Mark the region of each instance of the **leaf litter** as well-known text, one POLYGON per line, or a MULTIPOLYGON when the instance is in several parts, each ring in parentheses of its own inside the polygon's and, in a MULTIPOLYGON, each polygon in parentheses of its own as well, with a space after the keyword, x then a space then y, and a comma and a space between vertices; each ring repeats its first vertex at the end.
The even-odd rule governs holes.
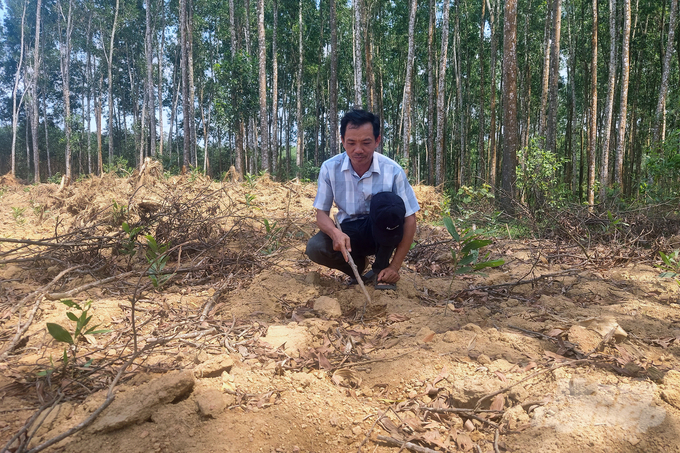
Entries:
MULTIPOLYGON (((59 444, 66 451, 106 450, 104 443, 145 451, 209 451, 204 445, 223 444, 226 451, 506 451, 579 451, 585 437, 591 451, 607 451, 617 444, 621 451, 673 451, 677 443, 678 418, 670 370, 678 369, 677 288, 659 279, 650 255, 632 249, 626 266, 606 265, 607 248, 599 247, 597 261, 563 258, 580 253, 578 247, 556 241, 498 240, 488 248, 508 264, 486 276, 453 277, 447 259, 447 234, 443 228, 419 223, 418 244, 409 255, 398 291, 390 295, 374 293, 363 324, 355 320, 361 294, 345 286, 340 275, 311 264, 302 254, 305 239, 312 233, 314 185, 279 184, 262 177, 253 185, 177 178, 169 185, 157 176, 143 180, 95 179, 78 183, 58 194, 48 184, 25 191, 10 188, 1 200, 0 237, 33 239, 35 244, 1 242, 0 349, 12 346, 0 368, 0 440, 9 440, 39 406, 55 400, 95 408, 98 396, 126 360, 132 359, 118 386, 129 393, 144 379, 161 379, 169 370, 208 368, 215 358, 230 357, 234 366, 196 379, 198 389, 186 399, 156 410, 150 422, 94 438, 85 430, 59 444), (67 379, 53 359, 62 353, 46 334, 45 322, 67 323, 56 303, 29 295, 64 269, 57 262, 86 265, 86 271, 73 271, 45 291, 54 295, 98 283, 74 294, 79 302, 92 299, 97 322, 114 331, 79 345, 77 364, 67 379), (143 263, 115 251, 126 247, 119 223, 123 205, 127 223, 143 225, 158 239, 179 246, 170 253, 168 286, 160 291, 139 284, 143 263), (225 411, 215 419, 200 419, 194 406, 202 388, 218 388, 229 399, 225 411), (10 222, 8 206, 30 206, 29 200, 48 206, 47 214, 20 225, 10 222), (309 334, 292 348, 292 338, 274 349, 262 340, 278 325, 309 334), (321 295, 337 299, 344 316, 330 321, 309 308, 321 295), (34 302, 40 309, 18 342, 10 342, 34 302), (141 355, 135 356, 130 342, 134 318, 141 355), (51 375, 36 378, 37 371, 53 369, 51 375), (120 275, 120 280, 103 282, 112 275, 120 275), (89 358, 95 366, 82 368, 89 358)), ((69 428, 85 414, 76 407, 70 417, 36 430, 32 446, 69 428)), ((418 187, 419 195, 427 205, 439 206, 438 193, 418 187)), ((27 435, 14 442, 29 442, 27 435)))

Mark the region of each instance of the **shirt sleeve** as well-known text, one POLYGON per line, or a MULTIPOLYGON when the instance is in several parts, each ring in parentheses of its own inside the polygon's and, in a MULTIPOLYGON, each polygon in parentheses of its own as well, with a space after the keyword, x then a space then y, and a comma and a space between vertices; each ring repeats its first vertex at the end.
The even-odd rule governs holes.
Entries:
POLYGON ((333 192, 328 169, 328 165, 323 164, 320 170, 318 181, 318 190, 313 205, 313 207, 322 211, 330 211, 333 203, 333 192))
POLYGON ((402 168, 395 174, 394 192, 402 198, 404 202, 406 212, 405 217, 415 214, 420 208, 415 194, 402 168))

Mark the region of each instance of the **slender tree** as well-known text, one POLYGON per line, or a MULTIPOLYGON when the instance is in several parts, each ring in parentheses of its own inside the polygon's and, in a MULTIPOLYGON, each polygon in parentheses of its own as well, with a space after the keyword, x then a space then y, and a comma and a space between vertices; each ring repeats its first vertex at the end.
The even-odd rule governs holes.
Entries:
POLYGON ((18 105, 17 104, 17 96, 18 88, 22 78, 24 49, 25 26, 25 22, 28 0, 24 0, 22 10, 21 22, 20 53, 15 74, 12 95, 12 133, 11 156, 11 175, 16 176, 16 139, 18 123, 19 111, 23 102, 24 97, 26 90, 23 90, 18 105))
POLYGON ((266 67, 266 46, 264 18, 264 0, 258 0, 257 8, 258 10, 258 26, 259 66, 259 94, 260 116, 260 129, 261 151, 262 168, 267 171, 271 171, 269 143, 269 136, 267 106, 266 67))
POLYGON ((360 0, 353 0, 354 10, 354 20, 353 24, 354 28, 353 37, 353 49, 354 71, 354 83, 355 87, 354 100, 354 106, 357 108, 361 108, 363 103, 362 98, 363 84, 362 65, 361 42, 362 4, 360 0))
POLYGON ((609 0, 609 24, 610 46, 609 69, 607 83, 608 89, 604 117, 603 141, 602 152, 600 187, 599 197, 601 202, 605 202, 606 190, 610 185, 609 176, 609 158, 611 143, 613 110, 615 89, 616 71, 616 38, 617 34, 616 19, 616 0, 609 0))
POLYGON ((667 44, 663 61, 662 74, 655 116, 655 121, 653 139, 655 143, 665 140, 666 110, 666 99, 669 87, 669 78, 670 74, 671 60, 674 51, 675 35, 674 37, 678 6, 678 0, 671 0, 671 6, 668 30, 667 44))
POLYGON ((550 62, 551 64, 549 94, 549 102, 546 144, 548 150, 556 153, 557 125, 558 103, 558 87, 560 60, 560 45, 562 5, 562 0, 553 0, 553 21, 552 42, 550 62))
POLYGON ((38 88, 38 84, 40 65, 40 46, 41 24, 42 0, 37 0, 36 9, 35 36, 33 52, 33 65, 28 69, 30 97, 30 110, 34 169, 34 182, 40 183, 40 163, 38 139, 39 109, 38 88))
POLYGON ((109 136, 108 145, 108 163, 110 167, 113 162, 113 153, 114 149, 113 136, 113 67, 113 58, 114 42, 120 4, 120 0, 116 0, 113 21, 111 29, 108 53, 105 53, 108 67, 108 132, 109 136))
POLYGON ((146 15, 145 44, 146 69, 145 90, 145 97, 148 103, 147 109, 149 122, 149 155, 156 157, 156 145, 155 90, 153 78, 153 42, 152 38, 154 31, 152 23, 152 10, 150 0, 145 0, 146 15))
POLYGON ((341 152, 338 145, 338 132, 337 91, 338 85, 337 62, 337 34, 336 5, 335 0, 329 0, 329 7, 330 11, 329 18, 329 25, 331 37, 330 52, 329 108, 329 143, 331 153, 337 154, 341 152))
POLYGON ((297 109, 296 113, 297 129, 297 146, 296 153, 297 175, 299 178, 301 175, 301 169, 303 164, 304 152, 304 133, 303 110, 302 104, 303 64, 304 59, 303 38, 303 5, 302 0, 299 0, 298 25, 298 55, 297 78, 297 91, 296 95, 297 109))
POLYGON ((272 174, 276 174, 278 167, 279 146, 278 131, 278 51, 277 47, 278 15, 278 0, 273 0, 273 16, 274 16, 272 32, 272 116, 271 120, 272 126, 272 145, 271 143, 272 156, 270 170, 272 174))
POLYGON ((73 21, 73 0, 68 0, 68 9, 65 15, 61 0, 57 1, 59 21, 59 33, 60 63, 62 79, 62 89, 64 104, 64 117, 65 145, 65 170, 66 184, 68 185, 72 178, 71 157, 71 124, 72 122, 70 104, 70 96, 71 38, 74 24, 73 21))
POLYGON ((450 0, 444 0, 443 4, 442 19, 442 34, 438 80, 437 105, 437 124, 435 168, 436 176, 436 184, 439 185, 445 182, 445 163, 444 159, 445 153, 445 91, 448 45, 450 0))
POLYGON ((591 55, 591 69, 590 106, 590 118, 588 142, 588 204, 592 212, 595 200, 595 184, 597 137, 597 64, 598 42, 598 17, 597 0, 592 0, 592 14, 591 55))
POLYGON ((625 149, 626 122, 627 118, 628 96, 628 89, 630 73, 630 42, 631 20, 631 9, 630 0, 624 0, 623 18, 622 65, 621 90, 619 116, 618 141, 616 153, 616 161, 614 175, 614 180, 623 191, 623 161, 625 149))
POLYGON ((434 152, 435 140, 435 126, 434 122, 435 118, 435 79, 434 42, 436 13, 435 0, 429 0, 428 48, 428 86, 427 91, 428 95, 427 114, 427 144, 428 184, 433 184, 435 180, 434 152))
POLYGON ((406 162, 410 162, 409 149, 411 133, 411 109, 412 87, 414 60, 415 34, 415 28, 417 5, 417 0, 411 0, 408 33, 408 49, 406 65, 406 72, 403 97, 403 134, 402 138, 403 150, 403 156, 406 162))
POLYGON ((507 213, 512 214, 514 210, 513 203, 516 177, 515 172, 517 159, 516 155, 518 146, 517 99, 517 4, 517 0, 506 0, 504 11, 504 39, 503 62, 503 127, 504 131, 503 144, 502 181, 502 191, 500 202, 502 209, 507 213))

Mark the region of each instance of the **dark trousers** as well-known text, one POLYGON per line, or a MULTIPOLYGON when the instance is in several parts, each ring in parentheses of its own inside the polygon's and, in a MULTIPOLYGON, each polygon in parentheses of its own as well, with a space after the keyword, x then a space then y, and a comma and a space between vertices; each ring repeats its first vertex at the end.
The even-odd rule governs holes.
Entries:
MULTIPOLYGON (((342 231, 350 237, 352 251, 351 255, 361 275, 365 269, 365 257, 375 255, 375 260, 372 269, 377 274, 389 265, 393 253, 396 247, 389 247, 378 245, 374 239, 369 217, 352 221, 346 221, 341 224, 342 231)), ((307 242, 306 254, 313 262, 330 268, 339 270, 350 276, 355 277, 351 267, 345 260, 341 252, 333 250, 333 240, 326 234, 320 231, 307 242)))

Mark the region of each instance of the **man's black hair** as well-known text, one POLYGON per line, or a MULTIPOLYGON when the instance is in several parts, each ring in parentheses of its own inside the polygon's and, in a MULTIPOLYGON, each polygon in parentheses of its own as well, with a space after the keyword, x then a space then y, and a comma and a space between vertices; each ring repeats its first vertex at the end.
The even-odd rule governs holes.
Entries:
POLYGON ((346 129, 348 124, 354 127, 359 127, 367 123, 371 123, 373 127, 374 138, 377 139, 380 134, 381 124, 380 117, 370 112, 359 109, 352 109, 344 115, 341 121, 340 136, 344 138, 346 129))

